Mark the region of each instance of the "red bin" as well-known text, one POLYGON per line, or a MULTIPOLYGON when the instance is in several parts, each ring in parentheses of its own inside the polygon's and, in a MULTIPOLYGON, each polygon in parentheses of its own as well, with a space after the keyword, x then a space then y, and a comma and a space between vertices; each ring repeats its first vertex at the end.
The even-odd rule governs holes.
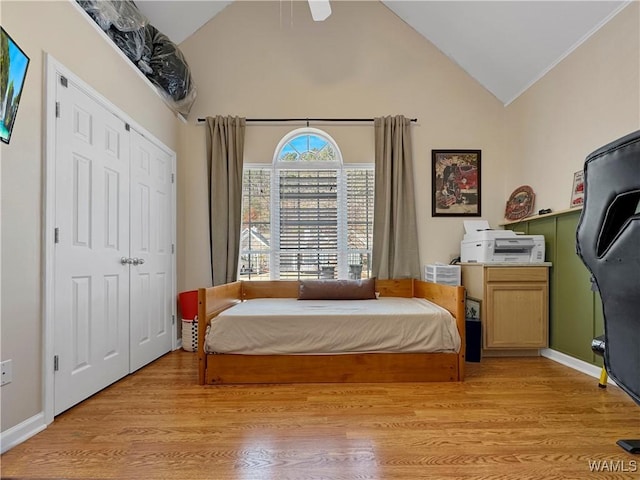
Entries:
POLYGON ((196 290, 189 291, 183 292, 179 294, 179 304, 182 315, 182 320, 189 320, 193 321, 197 315, 198 309, 198 291, 196 290))

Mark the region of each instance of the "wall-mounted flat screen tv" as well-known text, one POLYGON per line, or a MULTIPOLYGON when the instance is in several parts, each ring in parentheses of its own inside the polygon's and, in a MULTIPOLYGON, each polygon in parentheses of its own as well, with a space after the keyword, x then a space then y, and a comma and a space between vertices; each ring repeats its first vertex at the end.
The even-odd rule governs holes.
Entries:
POLYGON ((4 28, 0 27, 0 115, 0 141, 8 144, 10 140, 19 104, 29 62, 29 58, 25 54, 7 33, 4 28))

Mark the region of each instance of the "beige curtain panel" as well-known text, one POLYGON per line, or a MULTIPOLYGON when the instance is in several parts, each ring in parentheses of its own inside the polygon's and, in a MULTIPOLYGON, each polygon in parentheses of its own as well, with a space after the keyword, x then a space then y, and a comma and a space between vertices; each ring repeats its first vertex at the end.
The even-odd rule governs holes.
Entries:
POLYGON ((381 279, 420 278, 418 239, 416 222, 411 133, 410 119, 400 115, 374 118, 375 140, 375 188, 372 263, 372 275, 381 279))
POLYGON ((241 227, 242 180, 243 172, 243 156, 246 119, 232 116, 207 117, 206 122, 207 167, 209 184, 209 212, 212 285, 220 285, 237 280, 241 227))

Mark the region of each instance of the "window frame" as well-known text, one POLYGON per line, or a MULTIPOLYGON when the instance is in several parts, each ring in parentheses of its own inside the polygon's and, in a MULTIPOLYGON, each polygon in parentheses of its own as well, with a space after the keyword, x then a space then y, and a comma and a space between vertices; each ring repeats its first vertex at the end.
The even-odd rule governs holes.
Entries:
MULTIPOLYGON (((275 150, 271 164, 263 163, 246 163, 243 167, 243 190, 244 188, 244 175, 247 170, 257 169, 270 171, 270 231, 269 248, 261 251, 244 251, 240 249, 239 256, 257 254, 269 256, 269 280, 277 280, 281 278, 280 261, 281 250, 280 235, 280 186, 281 172, 286 170, 303 171, 317 171, 328 170, 336 172, 336 181, 337 195, 336 202, 337 224, 337 247, 335 252, 337 259, 337 270, 335 278, 344 279, 348 278, 350 268, 348 262, 351 254, 364 254, 371 258, 371 249, 350 249, 348 243, 349 234, 348 215, 348 170, 358 170, 375 171, 374 163, 344 163, 342 152, 333 138, 325 131, 310 127, 302 127, 291 131, 282 137, 275 150), (283 149, 292 141, 303 135, 314 135, 319 137, 334 149, 335 155, 335 160, 327 161, 310 161, 306 160, 286 161, 279 160, 283 149)), ((309 253, 319 255, 321 250, 309 253)), ((370 276, 370 264, 366 270, 370 276)), ((373 229, 373 216, 370 223, 373 229)), ((298 279, 302 278, 298 271, 298 279)), ((370 206, 373 210, 373 201, 370 206)), ((248 278, 251 279, 251 271, 248 278)))

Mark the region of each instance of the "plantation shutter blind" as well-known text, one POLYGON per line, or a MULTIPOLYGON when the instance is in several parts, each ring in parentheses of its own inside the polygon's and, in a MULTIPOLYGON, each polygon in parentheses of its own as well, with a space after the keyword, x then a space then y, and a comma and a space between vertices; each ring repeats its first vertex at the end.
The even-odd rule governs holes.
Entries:
POLYGON ((365 272, 370 272, 370 255, 372 243, 373 225, 373 213, 374 182, 375 174, 373 168, 347 168, 346 172, 347 186, 347 203, 346 201, 348 265, 362 265, 365 272))
POLYGON ((279 170, 279 262, 280 278, 296 278, 309 277, 334 278, 338 267, 339 217, 338 172, 334 170, 279 170))

